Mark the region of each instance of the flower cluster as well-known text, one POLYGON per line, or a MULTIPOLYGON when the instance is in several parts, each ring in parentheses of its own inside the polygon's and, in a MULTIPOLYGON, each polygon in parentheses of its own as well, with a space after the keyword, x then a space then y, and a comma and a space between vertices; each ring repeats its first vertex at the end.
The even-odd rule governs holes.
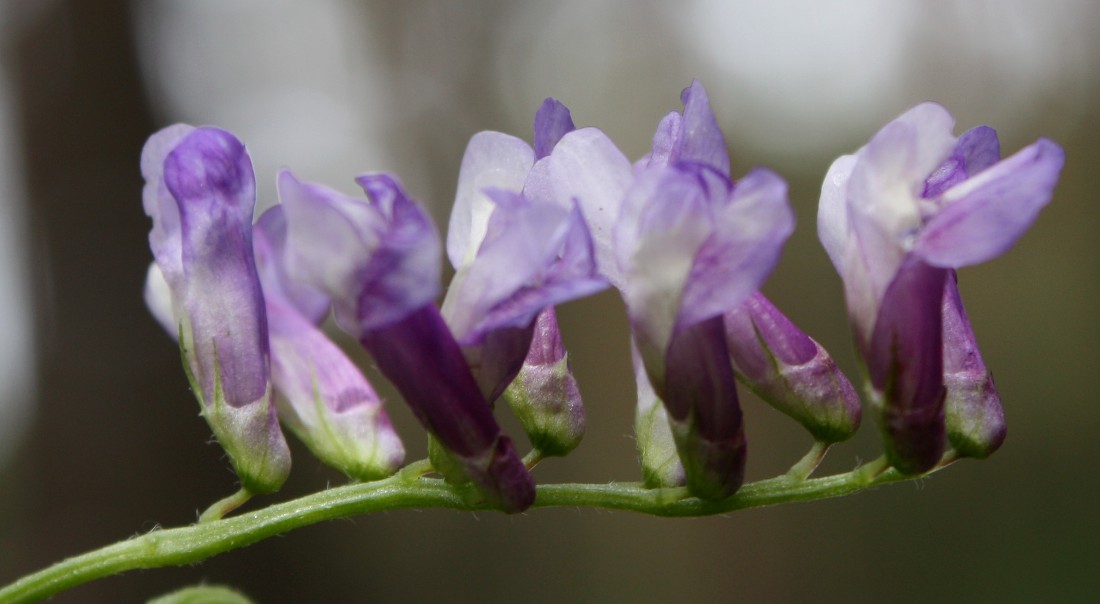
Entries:
MULTIPOLYGON (((445 245, 424 209, 387 173, 358 176, 365 197, 351 197, 283 171, 278 176, 278 203, 253 221, 256 202, 253 167, 243 144, 224 129, 175 125, 151 136, 142 155, 145 212, 154 220, 150 240, 154 258, 145 287, 148 306, 179 344, 202 411, 249 493, 274 492, 286 478, 291 464, 280 421, 325 462, 359 481, 392 475, 406 454, 373 387, 320 326, 328 316, 360 342, 429 433, 431 468, 454 484, 470 484, 485 502, 510 513, 525 510, 536 498, 530 468, 539 458, 570 453, 584 436, 585 414, 556 319, 554 306, 614 287, 627 305, 637 383, 636 431, 643 476, 650 487, 682 486, 700 499, 726 499, 742 485, 747 449, 736 382, 803 425, 823 447, 850 438, 861 424, 860 397, 829 355, 759 291, 795 227, 785 181, 762 167, 734 179, 724 138, 702 85, 696 82, 682 92, 683 111, 669 113, 656 128, 650 153, 632 163, 600 129, 575 127, 568 109, 550 98, 535 113, 533 145, 501 132, 481 132, 471 139, 463 159, 445 245), (534 450, 524 458, 493 416, 496 400, 503 399, 519 419, 534 450), (440 301, 443 250, 457 272, 440 301)), ((992 258, 1010 247, 1050 199, 1063 160, 1060 148, 1044 139, 1001 162, 994 130, 982 126, 954 139, 950 115, 938 105, 924 104, 888 124, 863 148, 834 162, 823 186, 818 226, 821 239, 843 281, 871 407, 881 426, 889 462, 902 473, 923 473, 947 455, 985 457, 1004 439, 1003 413, 959 297, 955 269, 992 258)))

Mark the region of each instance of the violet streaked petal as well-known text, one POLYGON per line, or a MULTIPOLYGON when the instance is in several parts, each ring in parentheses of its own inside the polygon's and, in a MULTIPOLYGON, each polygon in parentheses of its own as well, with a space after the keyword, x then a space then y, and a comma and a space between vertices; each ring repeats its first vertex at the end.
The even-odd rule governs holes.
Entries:
MULTIPOLYGON (((287 478, 290 466, 290 455, 277 422, 270 384, 266 313, 251 244, 251 222, 255 201, 255 184, 251 161, 240 140, 222 129, 174 126, 152 137, 143 154, 142 167, 146 180, 145 207, 155 223, 149 239, 172 300, 169 316, 175 324, 190 381, 213 433, 229 456, 245 490, 255 493, 275 492, 287 478)), ((150 274, 149 288, 159 287, 154 274, 150 274)))
POLYGON ((1003 411, 993 379, 980 354, 975 337, 958 291, 956 274, 948 277, 943 300, 944 343, 944 378, 946 390, 945 404, 947 435, 952 447, 961 457, 986 458, 999 448, 1005 439, 1006 425, 1003 411))
POLYGON ((725 138, 712 111, 706 91, 700 82, 697 80, 682 91, 681 98, 684 107, 678 149, 674 155, 675 161, 699 163, 709 166, 725 176, 730 178, 730 161, 725 138))
POLYGON ((779 176, 769 170, 757 168, 739 180, 728 200, 714 208, 714 232, 698 251, 684 290, 679 324, 690 324, 718 315, 739 303, 759 288, 777 263, 783 246, 794 229, 794 217, 787 200, 787 185, 779 176))
POLYGON ((267 328, 262 296, 251 244, 251 223, 255 200, 255 185, 251 162, 242 144, 231 133, 213 128, 199 128, 186 135, 165 158, 163 175, 166 187, 179 207, 182 274, 176 283, 165 273, 174 294, 177 310, 189 328, 185 330, 185 346, 196 361, 192 369, 208 405, 213 403, 214 383, 218 379, 226 403, 234 407, 249 405, 264 397, 268 389, 267 328))
POLYGON ((460 348, 434 306, 427 305, 400 320, 377 329, 363 331, 359 339, 374 358, 383 374, 393 383, 421 422, 447 450, 455 462, 490 502, 508 512, 519 512, 530 506, 535 496, 534 483, 507 436, 503 435, 472 375, 460 348))
POLYGON ((544 456, 564 456, 578 446, 585 432, 586 419, 579 389, 570 368, 553 307, 548 307, 537 316, 529 351, 518 374, 505 391, 503 397, 520 422, 533 446, 544 456))
POLYGON ((735 380, 729 359, 722 318, 715 317, 683 328, 676 333, 669 344, 665 365, 664 386, 656 389, 668 412, 669 422, 685 472, 688 489, 693 495, 710 500, 724 499, 736 492, 743 482, 746 456, 746 445, 741 411, 736 392, 735 380))
POLYGON ((683 486, 687 480, 681 463, 665 407, 655 392, 636 344, 632 341, 631 350, 637 389, 637 401, 635 423, 635 435, 643 473, 644 484, 649 488, 658 488, 683 486))
POLYGON ((340 349, 304 316, 283 300, 271 298, 267 302, 270 330, 272 378, 279 393, 279 413, 281 418, 301 439, 319 459, 355 479, 366 481, 382 478, 396 471, 404 459, 404 448, 393 428, 378 396, 359 370, 340 349))
POLYGON ((362 176, 358 180, 371 201, 351 198, 319 185, 299 182, 288 170, 279 174, 279 194, 288 217, 287 266, 292 278, 331 295, 337 321, 345 329, 355 334, 398 321, 435 299, 440 287, 440 241, 427 213, 408 197, 394 178, 383 174, 362 176))
POLYGON ((471 262, 482 242, 490 216, 495 207, 484 191, 491 188, 514 192, 520 192, 535 159, 534 152, 526 142, 513 136, 497 132, 486 131, 474 135, 468 143, 460 169, 455 199, 450 219, 447 238, 447 254, 453 266, 457 269, 471 262))
POLYGON ((575 127, 568 109, 565 105, 553 98, 546 98, 536 112, 533 125, 534 135, 534 149, 536 159, 540 159, 549 155, 555 146, 566 133, 573 131, 575 127))
POLYGON ((918 257, 909 256, 885 294, 868 350, 863 351, 870 380, 870 394, 883 430, 887 457, 895 468, 906 474, 922 473, 936 466, 945 449, 942 300, 947 270, 926 265, 918 257))
POLYGON ((930 264, 948 268, 957 268, 986 261, 1006 252, 1033 222, 1041 208, 1050 201, 1064 161, 1064 153, 1059 146, 1046 139, 1041 140, 946 191, 942 199, 943 208, 930 219, 921 231, 914 250, 930 264))
POLYGON ((998 136, 993 128, 986 126, 978 126, 961 135, 950 157, 927 178, 922 196, 926 198, 935 198, 951 187, 997 163, 1000 159, 1000 148, 998 136))
POLYGON ((563 207, 570 207, 574 202, 578 203, 592 236, 599 272, 617 286, 622 282, 612 247, 612 239, 623 197, 633 178, 633 169, 629 161, 605 134, 595 128, 584 128, 565 135, 547 158, 550 176, 553 182, 553 198, 563 207))
POLYGON ((801 423, 820 441, 828 443, 843 441, 851 437, 859 427, 861 416, 859 397, 850 382, 823 347, 799 329, 762 294, 756 292, 744 302, 724 315, 727 343, 736 376, 764 401, 801 423))

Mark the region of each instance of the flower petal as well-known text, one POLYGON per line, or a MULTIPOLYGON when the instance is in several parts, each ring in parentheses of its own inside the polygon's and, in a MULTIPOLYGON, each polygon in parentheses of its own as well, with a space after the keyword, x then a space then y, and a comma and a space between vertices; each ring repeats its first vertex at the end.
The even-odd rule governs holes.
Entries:
POLYGON ((579 205, 592 236, 599 272, 617 286, 622 282, 612 247, 612 237, 624 195, 633 179, 633 170, 629 161, 606 135, 597 129, 585 128, 564 135, 548 158, 550 175, 553 182, 553 198, 561 207, 571 207, 575 200, 579 205))
POLYGON ((276 205, 264 212, 253 226, 253 246, 258 270, 265 297, 270 300, 274 296, 288 303, 313 323, 318 324, 323 321, 332 306, 329 297, 321 291, 293 279, 288 272, 286 251, 287 229, 285 209, 282 205, 276 205))
POLYGON ((1045 138, 1040 140, 977 175, 947 190, 943 195, 943 208, 930 219, 921 232, 914 251, 929 263, 937 266, 955 268, 984 262, 1006 252, 1035 220, 1040 209, 1050 201, 1064 161, 1064 153, 1060 147, 1045 138))
POLYGON ((927 178, 922 196, 926 198, 935 198, 949 188, 997 163, 1000 159, 1000 146, 996 131, 989 126, 979 126, 966 132, 959 138, 954 151, 948 159, 927 178))
POLYGON ((864 351, 875 406, 880 413, 887 455, 893 466, 903 473, 912 474, 926 472, 939 461, 945 447, 942 302, 947 271, 927 265, 917 257, 909 256, 886 291, 876 322, 869 349, 864 351))
POLYGON ((765 169, 755 169, 738 181, 728 200, 714 208, 714 231, 696 255, 683 295, 679 325, 694 323, 722 313, 735 306, 759 288, 777 263, 784 244, 794 229, 794 217, 787 200, 787 185, 777 174, 765 169))
POLYGON ((623 280, 621 288, 642 354, 662 356, 677 325, 681 324, 682 300, 699 250, 713 234, 714 226, 703 187, 695 176, 672 168, 659 167, 645 170, 626 194, 615 236, 615 247, 623 280))
POLYGON ((269 299, 267 306, 270 330, 272 378, 279 393, 279 414, 281 419, 293 429, 319 459, 358 480, 374 480, 393 474, 404 460, 404 448, 394 430, 378 396, 359 370, 327 336, 298 311, 281 299, 269 299))
POLYGON ((486 131, 474 135, 467 146, 460 169, 455 200, 450 219, 447 238, 447 254, 453 266, 457 269, 472 261, 484 237, 489 219, 494 207, 484 192, 488 187, 519 193, 535 160, 534 152, 526 142, 513 136, 497 132, 486 131))
POLYGON ((730 161, 725 138, 719 126, 710 105, 707 92, 699 81, 695 80, 692 85, 684 89, 680 97, 684 105, 683 120, 680 129, 678 152, 674 154, 675 161, 698 163, 709 166, 728 178, 730 174, 730 161))
POLYGON ((945 406, 947 433, 951 445, 960 456, 984 458, 996 451, 1006 438, 1006 427, 1004 414, 991 372, 987 369, 980 352, 958 290, 956 274, 948 277, 943 303, 944 341, 944 378, 946 390, 945 406))
POLYGON ((837 271, 842 277, 846 277, 848 262, 857 244, 848 217, 847 186, 853 170, 859 158, 854 155, 844 155, 835 160, 829 169, 824 181, 820 198, 817 221, 818 237, 837 271))
POLYGON ((535 157, 539 159, 548 156, 563 136, 575 129, 569 110, 565 105, 552 98, 546 98, 536 113, 534 120, 534 145, 535 157))
POLYGON ((406 196, 399 183, 389 175, 375 173, 357 178, 371 202, 348 197, 320 185, 300 182, 285 170, 279 175, 279 194, 287 213, 288 229, 288 270, 293 278, 325 292, 332 297, 336 320, 353 335, 397 321, 434 300, 440 288, 440 244, 438 236, 426 212, 406 196))

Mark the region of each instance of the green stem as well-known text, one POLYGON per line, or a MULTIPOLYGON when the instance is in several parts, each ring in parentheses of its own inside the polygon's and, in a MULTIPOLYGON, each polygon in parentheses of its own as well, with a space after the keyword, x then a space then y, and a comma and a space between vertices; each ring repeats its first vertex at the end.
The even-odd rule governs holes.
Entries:
MULTIPOLYGON (((422 476, 427 464, 417 463, 387 479, 335 487, 260 510, 180 528, 156 530, 60 562, 0 589, 0 604, 37 601, 96 579, 132 570, 191 564, 297 528, 329 520, 385 510, 416 508, 444 508, 475 511, 490 509, 478 500, 469 487, 456 487, 439 479, 422 476)), ((904 476, 877 460, 852 471, 822 478, 801 480, 785 475, 745 485, 733 497, 715 502, 690 497, 684 488, 648 489, 639 483, 583 484, 555 484, 539 486, 534 508, 559 507, 591 507, 625 510, 659 516, 705 516, 749 508, 838 497, 879 485, 912 479, 920 476, 904 476)))

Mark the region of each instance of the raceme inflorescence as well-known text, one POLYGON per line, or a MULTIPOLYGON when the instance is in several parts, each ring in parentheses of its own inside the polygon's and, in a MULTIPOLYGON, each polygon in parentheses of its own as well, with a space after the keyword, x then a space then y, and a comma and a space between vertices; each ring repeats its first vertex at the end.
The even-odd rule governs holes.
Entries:
POLYGON ((522 512, 533 506, 588 505, 666 515, 703 515, 748 507, 837 496, 881 483, 923 476, 962 457, 986 458, 1005 438, 1004 412, 961 301, 956 269, 988 260, 1010 249, 1052 197, 1064 159, 1061 148, 1044 138, 1002 160, 996 131, 983 125, 955 137, 953 117, 939 104, 921 103, 885 126, 855 153, 837 158, 824 177, 817 220, 818 235, 843 284, 866 403, 882 435, 884 456, 849 473, 810 479, 828 447, 851 437, 861 425, 861 396, 827 352, 760 292, 795 225, 785 180, 762 167, 734 177, 724 137, 703 86, 697 81, 682 92, 683 109, 659 120, 649 153, 633 162, 599 128, 576 128, 565 105, 548 98, 535 114, 533 145, 508 134, 481 131, 470 140, 462 161, 445 243, 425 210, 391 173, 368 173, 355 178, 365 195, 351 197, 283 170, 277 177, 278 203, 256 218, 255 174, 245 145, 231 133, 214 127, 170 126, 151 136, 141 157, 144 209, 152 219, 146 301, 154 316, 179 343, 187 375, 207 421, 240 478, 241 491, 211 507, 194 527, 159 531, 159 547, 179 539, 178 551, 157 559, 135 551, 132 565, 78 575, 96 552, 64 562, 47 590, 29 591, 35 575, 0 591, 0 597, 46 593, 129 568, 183 564, 326 518, 400 507, 444 507, 522 512), (605 485, 537 485, 531 470, 543 458, 570 454, 585 434, 585 411, 558 325, 554 306, 611 288, 621 296, 628 316, 637 396, 635 427, 641 482, 605 485), (816 444, 784 476, 743 485, 748 448, 736 382, 805 427, 816 444), (362 345, 429 434, 427 460, 405 464, 406 450, 373 386, 320 326, 329 317, 362 345), (225 516, 253 495, 276 492, 289 475, 291 461, 284 426, 325 463, 347 475, 353 483, 268 509, 244 517, 225 516), (494 415, 505 405, 518 419, 526 438, 507 436, 494 415), (444 255, 456 272, 441 298, 444 255))

